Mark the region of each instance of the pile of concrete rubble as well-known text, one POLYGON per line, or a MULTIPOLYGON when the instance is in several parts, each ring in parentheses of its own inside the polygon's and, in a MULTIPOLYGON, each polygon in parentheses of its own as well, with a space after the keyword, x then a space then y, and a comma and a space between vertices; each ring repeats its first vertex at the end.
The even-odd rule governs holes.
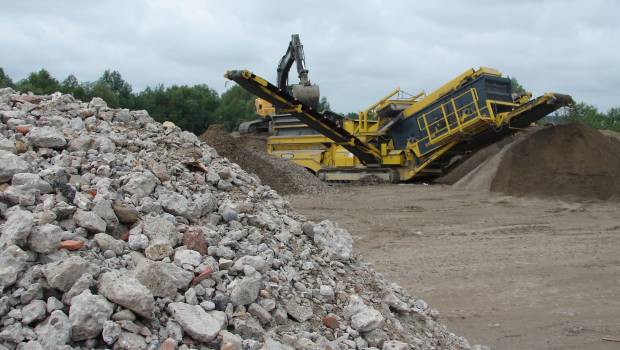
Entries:
POLYGON ((101 348, 124 349, 368 349, 470 349, 466 340, 453 334, 437 321, 437 311, 411 297, 353 256, 351 235, 330 222, 310 223, 290 209, 287 202, 253 175, 222 157, 192 134, 167 123, 156 123, 146 112, 110 108, 98 97, 86 104, 61 93, 43 96, 19 94, 9 89, 0 89, 0 349, 72 349, 101 348))

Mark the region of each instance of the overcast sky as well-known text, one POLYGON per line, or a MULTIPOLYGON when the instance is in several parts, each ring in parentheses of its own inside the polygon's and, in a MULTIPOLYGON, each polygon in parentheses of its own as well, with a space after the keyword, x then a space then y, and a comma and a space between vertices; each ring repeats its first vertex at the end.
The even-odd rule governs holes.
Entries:
MULTIPOLYGON (((33 71, 44 67, 61 80, 73 72, 82 82, 96 80, 106 68, 119 71, 135 90, 160 83, 167 85, 205 83, 220 92, 231 86, 223 77, 225 70, 246 68, 274 82, 276 66, 287 46, 291 33, 300 33, 312 82, 317 83, 336 112, 357 111, 374 102, 398 85, 407 92, 430 91, 470 67, 489 66, 515 77, 529 90, 537 94, 552 91, 571 94, 576 100, 591 103, 603 110, 620 104, 620 1, 496 1, 293 1, 171 1, 167 0, 117 1, 3 1, 0 14, 0 66, 16 81, 33 71)), ((297 80, 293 67, 291 80, 297 80)))

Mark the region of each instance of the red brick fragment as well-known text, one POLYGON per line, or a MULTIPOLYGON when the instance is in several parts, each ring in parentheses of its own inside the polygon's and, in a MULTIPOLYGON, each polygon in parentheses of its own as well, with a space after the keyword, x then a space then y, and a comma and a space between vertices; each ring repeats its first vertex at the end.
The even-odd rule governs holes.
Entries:
POLYGON ((69 250, 79 250, 84 244, 84 242, 80 240, 65 240, 60 243, 60 248, 63 248, 69 250))
POLYGON ((25 125, 17 125, 15 129, 16 132, 20 133, 25 135, 26 134, 31 130, 32 126, 33 125, 27 124, 23 124, 25 125))
POLYGON ((177 348, 176 344, 177 345, 175 340, 171 338, 167 338, 161 345, 160 350, 176 350, 177 348))
POLYGON ((327 316, 322 318, 322 321, 325 326, 332 329, 337 329, 339 326, 339 322, 335 317, 331 316, 327 316))
POLYGON ((204 237, 203 233, 201 229, 191 229, 184 233, 183 238, 183 244, 189 249, 194 250, 198 252, 202 255, 207 254, 208 245, 204 237))
POLYGON ((198 284, 199 283, 203 280, 209 277, 214 270, 213 269, 211 266, 207 266, 193 279, 191 284, 194 285, 198 284))

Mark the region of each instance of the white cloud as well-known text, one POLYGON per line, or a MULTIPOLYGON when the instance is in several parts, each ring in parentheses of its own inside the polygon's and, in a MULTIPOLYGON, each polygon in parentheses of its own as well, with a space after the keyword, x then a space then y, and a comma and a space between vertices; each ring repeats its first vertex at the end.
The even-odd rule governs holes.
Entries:
POLYGON ((275 79, 275 69, 292 33, 299 33, 305 49, 311 80, 319 84, 335 110, 342 112, 356 111, 372 103, 397 85, 410 92, 429 91, 470 67, 492 66, 517 79, 536 94, 553 91, 571 94, 578 100, 594 104, 603 110, 620 105, 620 28, 616 18, 620 10, 620 3, 615 1, 523 1, 511 3, 487 0, 473 1, 416 2, 410 1, 315 1, 311 2, 257 1, 118 1, 13 2, 4 4, 0 17, 0 65, 15 79, 23 78, 30 72, 44 67, 60 79, 73 72, 82 80, 95 80, 106 68, 117 69, 138 90, 153 84, 190 84, 205 83, 221 92, 226 84, 223 74, 226 69, 248 68, 271 80, 275 79))

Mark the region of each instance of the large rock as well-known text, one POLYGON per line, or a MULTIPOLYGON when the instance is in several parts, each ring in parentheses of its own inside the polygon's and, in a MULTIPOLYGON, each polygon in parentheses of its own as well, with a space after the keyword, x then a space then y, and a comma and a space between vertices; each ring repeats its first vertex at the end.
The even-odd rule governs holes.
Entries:
POLYGON ((128 332, 123 331, 118 338, 118 340, 114 343, 113 350, 147 350, 147 345, 145 341, 144 337, 134 333, 128 332))
POLYGON ((206 312, 202 307, 179 302, 175 302, 168 305, 168 311, 172 316, 189 336, 198 341, 209 342, 215 339, 221 330, 225 328, 226 324, 226 313, 219 311, 214 311, 206 312))
POLYGON ((189 218, 192 211, 190 207, 192 204, 186 197, 180 194, 171 191, 167 191, 159 195, 159 200, 161 204, 165 211, 172 214, 189 218))
POLYGON ((108 320, 105 320, 102 332, 102 337, 105 343, 109 345, 114 344, 118 339, 121 333, 121 326, 116 322, 108 320))
POLYGON ((262 282, 260 278, 255 276, 245 277, 240 280, 235 280, 231 285, 231 300, 234 306, 251 304, 257 299, 259 292, 262 287, 262 282))
POLYGON ((24 252, 22 249, 15 245, 10 245, 0 251, 0 292, 3 292, 5 288, 15 283, 20 272, 24 270, 26 263, 29 258, 28 253, 24 252))
POLYGON ((85 273, 89 270, 89 265, 87 261, 78 256, 72 256, 67 259, 51 263, 44 266, 43 272, 50 286, 57 289, 65 292, 70 290, 74 283, 85 273))
POLYGON ((0 134, 0 151, 7 151, 5 152, 15 153, 16 149, 14 141, 8 139, 4 136, 0 134))
POLYGON ((52 193, 53 191, 52 186, 46 181, 41 178, 38 174, 28 173, 18 173, 13 176, 11 183, 14 186, 24 186, 29 189, 35 189, 44 194, 52 193))
POLYGON ((119 203, 120 204, 113 204, 112 207, 119 221, 125 224, 129 225, 133 224, 139 220, 139 213, 137 209, 133 207, 128 205, 124 205, 119 203))
POLYGON ((119 221, 114 210, 113 210, 111 201, 97 198, 95 201, 95 204, 92 211, 99 217, 103 219, 106 223, 107 230, 111 231, 119 225, 119 221))
POLYGON ((30 170, 30 165, 25 161, 13 153, 2 150, 0 150, 0 183, 9 182, 16 173, 22 173, 26 172, 30 170))
POLYGON ((117 255, 121 255, 127 243, 121 240, 118 240, 111 236, 105 233, 98 233, 94 236, 94 240, 101 249, 102 252, 108 250, 112 250, 117 255))
POLYGON ((232 269, 235 271, 242 271, 245 266, 252 266, 255 270, 260 271, 264 270, 266 266, 266 263, 264 258, 260 256, 255 256, 247 255, 240 258, 233 264, 232 269))
POLYGON ((161 217, 147 217, 143 223, 143 234, 149 238, 149 243, 145 250, 145 255, 152 260, 161 260, 172 255, 174 252, 173 247, 177 242, 177 230, 173 223, 161 217))
POLYGON ((332 259, 345 261, 351 258, 352 252, 352 245, 353 241, 351 235, 345 230, 338 227, 328 220, 325 220, 314 226, 313 231, 313 240, 319 247, 325 250, 332 259))
POLYGON ((195 210, 195 216, 201 217, 213 212, 218 208, 218 202, 216 196, 209 192, 201 194, 194 202, 195 210))
POLYGON ((22 308, 22 318, 21 322, 24 324, 29 324, 35 321, 45 318, 46 314, 46 303, 41 300, 33 300, 27 305, 22 308))
POLYGON ((163 239, 168 240, 172 245, 176 245, 177 229, 173 223, 161 217, 155 217, 149 216, 144 219, 142 233, 146 235, 150 240, 154 240, 163 239))
POLYGON ((299 322, 305 322, 313 316, 313 311, 311 306, 303 304, 294 300, 289 300, 285 305, 286 312, 294 319, 299 322))
POLYGON ((153 295, 148 288, 141 284, 139 280, 132 276, 118 271, 105 272, 99 279, 98 284, 98 291, 107 298, 115 303, 125 307, 149 319, 153 317, 154 303, 153 295))
POLYGON ((128 182, 123 186, 123 190, 127 192, 140 198, 150 195, 154 190, 158 183, 157 178, 149 171, 142 172, 132 173, 128 182))
POLYGON ((74 342, 98 337, 102 330, 105 322, 109 319, 113 312, 114 308, 113 304, 100 295, 93 295, 89 290, 85 290, 80 294, 74 297, 71 301, 71 307, 69 311, 69 318, 71 325, 71 338, 74 342))
POLYGON ((87 135, 80 135, 79 137, 75 138, 72 139, 69 144, 68 149, 71 151, 81 151, 85 152, 93 148, 94 148, 94 142, 93 138, 87 135))
POLYGON ((62 235, 63 230, 58 226, 50 224, 45 224, 35 228, 30 235, 28 241, 30 247, 33 251, 44 254, 48 254, 57 251, 59 247, 61 241, 62 235))
POLYGON ((20 343, 24 341, 24 333, 22 325, 20 322, 16 322, 0 329, 0 341, 6 341, 14 343, 20 343))
POLYGON ((93 212, 79 209, 74 213, 74 220, 77 225, 84 228, 93 233, 104 232, 106 231, 107 223, 103 219, 93 212))
POLYGON ((63 302, 68 305, 71 305, 71 300, 75 297, 79 295, 84 291, 95 285, 95 281, 93 277, 90 273, 84 273, 73 285, 70 290, 65 293, 62 298, 63 302))
POLYGON ((134 271, 134 276, 145 286, 149 289, 154 296, 159 297, 167 297, 174 298, 177 294, 177 290, 186 290, 194 276, 192 272, 187 271, 171 263, 159 262, 155 262, 144 259, 139 262, 134 271))
POLYGON ((351 327, 358 331, 363 332, 368 332, 383 326, 385 320, 382 314, 378 311, 372 308, 367 306, 357 313, 351 317, 351 327))
POLYGON ((229 332, 223 329, 220 333, 221 338, 222 336, 221 346, 221 350, 242 350, 243 339, 239 336, 235 334, 229 332))
POLYGON ((54 349, 59 348, 69 342, 71 338, 71 324, 66 314, 60 310, 54 310, 51 314, 45 321, 36 326, 35 331, 38 341, 42 344, 45 349, 54 349))
POLYGON ((30 211, 23 210, 16 206, 12 208, 5 213, 7 220, 2 227, 0 231, 1 234, 0 239, 0 249, 6 246, 14 244, 21 246, 25 245, 32 230, 34 223, 34 216, 30 211))
POLYGON ((34 127, 27 135, 28 137, 35 146, 45 148, 61 148, 65 146, 67 142, 63 134, 57 129, 53 127, 47 126, 41 127, 34 127))
POLYGON ((97 109, 103 109, 107 108, 107 104, 106 101, 99 97, 93 97, 89 103, 88 104, 88 108, 97 109))
POLYGON ((150 241, 144 252, 147 258, 154 260, 161 260, 170 256, 175 252, 169 240, 163 239, 156 239, 151 241, 150 241))
POLYGON ((174 261, 178 266, 189 265, 195 267, 199 265, 202 261, 202 257, 200 253, 194 250, 188 249, 177 249, 174 255, 174 261))

